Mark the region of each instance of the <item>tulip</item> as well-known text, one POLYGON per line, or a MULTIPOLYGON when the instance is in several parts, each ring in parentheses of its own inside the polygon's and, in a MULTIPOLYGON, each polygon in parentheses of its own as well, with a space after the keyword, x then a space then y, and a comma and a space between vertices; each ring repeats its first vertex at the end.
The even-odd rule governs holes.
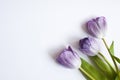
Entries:
POLYGON ((81 51, 85 54, 89 56, 95 56, 99 51, 99 46, 97 42, 94 38, 88 37, 86 37, 82 39, 79 41, 79 43, 80 49, 79 47, 80 51, 81 51))
POLYGON ((104 37, 106 30, 106 22, 105 17, 98 17, 94 19, 93 19, 89 21, 88 20, 86 27, 87 25, 87 30, 89 34, 93 36, 93 37, 100 38, 104 37))
POLYGON ((80 59, 78 55, 75 51, 74 52, 70 46, 68 48, 63 50, 58 56, 56 60, 58 60, 56 61, 60 63, 60 64, 65 66, 69 68, 79 68, 81 63, 80 59))

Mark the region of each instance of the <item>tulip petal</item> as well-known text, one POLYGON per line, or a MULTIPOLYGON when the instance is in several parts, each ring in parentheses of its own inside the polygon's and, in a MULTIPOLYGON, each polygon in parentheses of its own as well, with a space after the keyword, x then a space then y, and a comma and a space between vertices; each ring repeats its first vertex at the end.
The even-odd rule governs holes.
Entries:
POLYGON ((101 29, 104 29, 106 26, 106 22, 105 17, 97 17, 96 19, 97 23, 101 29))
POLYGON ((85 54, 89 56, 93 56, 97 54, 99 50, 99 47, 97 41, 93 38, 88 37, 81 39, 79 42, 80 49, 79 47, 80 51, 81 51, 85 54))
POLYGON ((101 34, 100 32, 100 34, 105 35, 106 27, 107 29, 106 25, 106 21, 105 17, 99 17, 97 18, 96 19, 97 23, 100 29, 101 34))
POLYGON ((72 68, 78 68, 80 65, 80 60, 78 54, 72 50, 73 49, 69 46, 68 48, 63 50, 59 55, 57 58, 57 61, 61 64, 67 67, 72 68))
POLYGON ((89 32, 92 36, 96 37, 99 36, 100 31, 99 30, 98 25, 96 23, 96 21, 95 23, 92 19, 91 21, 88 21, 87 26, 88 34, 89 32))
POLYGON ((98 17, 96 18, 91 20, 87 22, 87 25, 86 25, 88 33, 92 36, 97 38, 101 38, 105 35, 106 27, 106 22, 105 17, 98 17))

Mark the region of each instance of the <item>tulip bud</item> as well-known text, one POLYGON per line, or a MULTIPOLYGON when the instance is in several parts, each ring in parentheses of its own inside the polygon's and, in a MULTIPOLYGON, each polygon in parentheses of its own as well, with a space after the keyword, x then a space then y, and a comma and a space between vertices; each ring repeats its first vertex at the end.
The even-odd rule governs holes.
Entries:
POLYGON ((106 30, 106 22, 105 17, 98 17, 96 18, 91 20, 87 22, 87 29, 88 33, 94 37, 99 38, 100 38, 104 37, 106 30))
POLYGON ((80 59, 77 53, 73 51, 71 47, 69 46, 68 48, 63 50, 59 55, 56 60, 61 64, 67 67, 72 68, 79 68, 81 63, 80 59))
POLYGON ((89 56, 95 56, 99 51, 99 46, 97 42, 94 38, 87 37, 82 39, 79 41, 79 43, 80 49, 79 47, 80 51, 81 51, 85 54, 89 56))

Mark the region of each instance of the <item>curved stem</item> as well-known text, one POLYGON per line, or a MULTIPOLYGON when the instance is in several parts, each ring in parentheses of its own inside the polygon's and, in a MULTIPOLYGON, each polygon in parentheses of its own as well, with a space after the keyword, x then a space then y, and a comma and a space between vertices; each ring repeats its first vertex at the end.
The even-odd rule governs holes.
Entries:
POLYGON ((119 71, 117 65, 112 55, 106 42, 104 38, 102 38, 103 43, 104 42, 106 49, 107 47, 107 51, 108 51, 111 58, 115 66, 117 74, 119 71))
POLYGON ((102 56, 104 55, 99 52, 98 54, 101 56, 110 67, 113 71, 115 71, 113 67, 112 66, 108 61, 104 56, 102 56))
POLYGON ((95 80, 92 76, 87 73, 82 67, 78 68, 88 77, 92 80, 95 80))

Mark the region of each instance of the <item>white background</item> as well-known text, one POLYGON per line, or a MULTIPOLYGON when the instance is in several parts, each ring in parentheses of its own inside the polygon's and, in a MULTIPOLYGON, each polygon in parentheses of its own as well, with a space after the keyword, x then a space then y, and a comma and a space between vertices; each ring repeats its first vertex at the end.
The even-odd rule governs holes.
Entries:
POLYGON ((68 45, 69 45, 73 46, 75 50, 80 47, 76 46, 78 41, 85 36, 88 36, 84 30, 83 29, 83 23, 92 17, 101 16, 105 16, 107 20, 108 25, 108 29, 107 33, 106 38, 109 44, 113 40, 115 41, 115 45, 116 55, 120 56, 120 1, 118 0, 0 0, 0 80, 85 80, 85 79, 80 72, 76 69, 68 69, 60 65, 55 62, 55 57, 59 52, 61 49, 68 45))

